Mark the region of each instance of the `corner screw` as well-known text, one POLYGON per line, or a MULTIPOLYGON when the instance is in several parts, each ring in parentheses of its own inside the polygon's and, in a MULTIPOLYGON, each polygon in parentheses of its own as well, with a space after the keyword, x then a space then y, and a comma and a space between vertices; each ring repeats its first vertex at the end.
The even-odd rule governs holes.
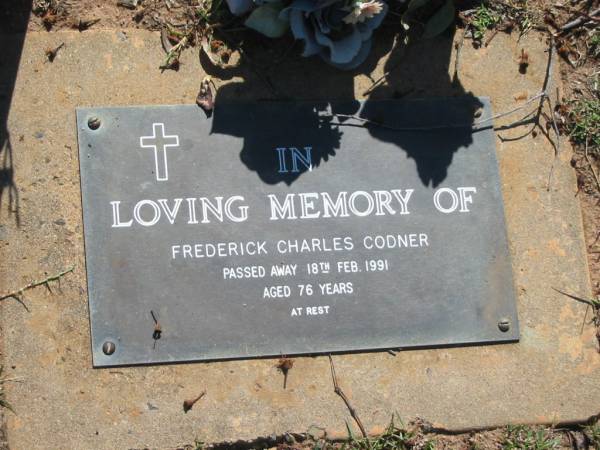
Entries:
POLYGON ((510 327, 510 320, 507 318, 502 318, 498 323, 498 327, 500 331, 505 332, 509 331, 510 327))
POLYGON ((95 116, 88 119, 88 127, 93 130, 97 130, 100 126, 101 125, 101 121, 97 116, 96 118, 95 116))
POLYGON ((111 355, 115 352, 116 348, 115 344, 114 343, 110 341, 107 341, 103 344, 102 349, 103 353, 106 355, 111 355))

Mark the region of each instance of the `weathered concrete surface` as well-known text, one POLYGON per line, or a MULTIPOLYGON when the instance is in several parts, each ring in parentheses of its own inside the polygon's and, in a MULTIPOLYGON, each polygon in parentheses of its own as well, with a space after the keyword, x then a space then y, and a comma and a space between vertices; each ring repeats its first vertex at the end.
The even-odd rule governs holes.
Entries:
MULTIPOLYGON (((43 287, 27 292, 28 312, 15 301, 1 303, 2 356, 7 377, 20 377, 24 382, 7 384, 8 398, 19 414, 7 416, 11 449, 63 449, 169 448, 201 438, 205 442, 247 438, 288 431, 303 432, 313 424, 343 435, 346 421, 352 422, 342 401, 333 393, 327 357, 297 358, 285 391, 273 359, 98 370, 91 369, 74 107, 88 105, 193 103, 203 74, 194 51, 185 54, 180 73, 158 71, 162 56, 158 35, 139 31, 28 34, 8 121, 13 151, 15 180, 19 198, 19 227, 3 201, 0 219, 0 292, 9 291, 74 264, 76 269, 49 292, 43 287), (208 394, 186 415, 182 409, 182 402, 205 389, 208 394), (53 64, 45 62, 44 48, 66 43, 53 64)), ((453 429, 499 425, 511 422, 551 422, 580 420, 598 412, 600 401, 600 362, 592 326, 586 325, 580 334, 585 308, 555 293, 552 286, 583 295, 590 293, 575 177, 569 164, 570 150, 564 142, 549 192, 545 188, 554 150, 543 134, 514 142, 497 140, 522 332, 522 342, 509 345, 384 353, 334 356, 340 383, 369 430, 379 431, 396 411, 406 420, 420 416, 439 426, 453 429)), ((535 35, 521 41, 499 34, 487 49, 463 48, 460 78, 467 90, 490 97, 497 112, 524 102, 514 98, 523 92, 533 95, 541 87, 546 63, 545 44, 535 35), (522 47, 532 56, 527 75, 518 74, 517 57, 522 47)), ((373 97, 387 97, 408 92, 412 95, 454 95, 462 90, 450 83, 454 52, 450 38, 414 46, 373 97)), ((371 83, 366 75, 342 74, 317 62, 297 58, 270 69, 274 88, 293 98, 359 98, 371 83)), ((247 79, 217 80, 222 98, 268 98, 272 91, 253 71, 240 73, 247 79)), ((375 79, 400 61, 399 51, 375 65, 386 44, 381 42, 371 60, 375 79)), ((521 135, 526 127, 499 132, 504 137, 521 135)))

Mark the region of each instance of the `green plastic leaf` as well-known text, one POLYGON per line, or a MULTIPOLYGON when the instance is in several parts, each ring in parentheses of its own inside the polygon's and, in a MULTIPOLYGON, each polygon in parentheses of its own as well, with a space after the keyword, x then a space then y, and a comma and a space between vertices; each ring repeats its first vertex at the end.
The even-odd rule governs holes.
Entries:
POLYGON ((289 24, 287 21, 279 19, 279 14, 283 8, 283 4, 279 2, 275 2, 265 4, 253 10, 249 17, 245 21, 246 26, 270 38, 277 38, 283 36, 289 28, 289 24))
POLYGON ((432 0, 411 0, 408 4, 407 9, 404 13, 401 18, 401 23, 405 30, 407 30, 410 28, 409 23, 411 17, 416 10, 428 4, 432 0))
POLYGON ((411 13, 420 8, 428 4, 431 0, 411 0, 408 5, 406 13, 411 13))
POLYGON ((454 22, 455 16, 455 9, 453 0, 446 0, 445 4, 426 22, 423 38, 432 38, 440 34, 444 31, 454 22))

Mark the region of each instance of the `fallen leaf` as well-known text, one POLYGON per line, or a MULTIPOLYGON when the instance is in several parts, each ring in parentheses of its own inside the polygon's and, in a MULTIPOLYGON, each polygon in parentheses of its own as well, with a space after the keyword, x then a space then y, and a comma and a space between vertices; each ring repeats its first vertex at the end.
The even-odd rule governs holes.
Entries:
POLYGON ((206 76, 201 83, 199 92, 196 99, 196 103, 208 114, 213 111, 214 105, 214 99, 212 90, 211 86, 212 80, 210 76, 206 76))

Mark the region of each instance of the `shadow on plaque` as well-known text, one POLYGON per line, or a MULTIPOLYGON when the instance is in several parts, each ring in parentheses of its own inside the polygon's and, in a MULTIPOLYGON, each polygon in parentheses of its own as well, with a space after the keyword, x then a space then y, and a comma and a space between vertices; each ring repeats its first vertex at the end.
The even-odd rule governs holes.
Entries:
POLYGON ((20 225, 19 210, 19 196, 16 184, 14 180, 13 156, 13 144, 14 136, 10 135, 7 122, 20 60, 23 48, 27 26, 32 5, 32 0, 12 0, 10 7, 1 7, 0 16, 0 29, 3 36, 2 41, 6 42, 0 54, 0 214, 3 208, 7 208, 9 216, 13 215, 18 227, 20 225))
POLYGON ((399 128, 407 125, 387 112, 384 100, 396 99, 411 100, 428 97, 442 97, 428 109, 419 117, 408 117, 412 124, 425 123, 438 126, 441 122, 472 124, 475 113, 482 105, 477 98, 463 88, 459 81, 453 81, 449 73, 453 41, 451 29, 436 39, 416 41, 405 47, 393 33, 382 29, 374 34, 373 48, 367 60, 354 71, 342 71, 329 66, 318 57, 304 58, 299 55, 303 43, 288 42, 284 45, 295 47, 279 60, 272 52, 273 42, 259 38, 248 47, 265 59, 263 65, 252 56, 252 61, 232 70, 217 69, 201 57, 202 65, 208 73, 224 80, 241 77, 243 82, 231 81, 219 87, 216 98, 211 132, 242 138, 240 160, 266 184, 286 183, 290 185, 308 169, 301 166, 299 173, 279 173, 272 168, 277 166, 277 152, 261 144, 266 134, 272 142, 283 142, 298 148, 315 143, 312 147, 312 170, 318 169, 321 164, 334 163, 336 154, 344 151, 341 144, 345 129, 350 126, 363 126, 374 139, 395 144, 398 148, 398 165, 408 156, 416 162, 419 178, 425 186, 438 186, 446 178, 454 153, 472 143, 472 131, 470 127, 421 131, 396 131, 355 119, 357 117, 399 128), (288 102, 290 108, 304 108, 302 131, 310 130, 310 135, 303 139, 290 122, 283 127, 277 127, 277 117, 248 117, 242 103, 259 100, 288 102), (383 57, 387 57, 383 70, 384 77, 378 80, 369 76, 383 57), (355 80, 358 75, 368 76, 370 80, 360 91, 355 91, 355 80), (443 106, 443 97, 459 97, 460 101, 450 102, 461 106, 435 108, 435 104, 443 106), (277 64, 268 64, 267 58, 275 58, 277 64), (356 100, 356 96, 364 97, 362 103, 356 100), (227 107, 235 102, 237 107, 227 107), (302 105, 303 100, 311 104, 302 105))

